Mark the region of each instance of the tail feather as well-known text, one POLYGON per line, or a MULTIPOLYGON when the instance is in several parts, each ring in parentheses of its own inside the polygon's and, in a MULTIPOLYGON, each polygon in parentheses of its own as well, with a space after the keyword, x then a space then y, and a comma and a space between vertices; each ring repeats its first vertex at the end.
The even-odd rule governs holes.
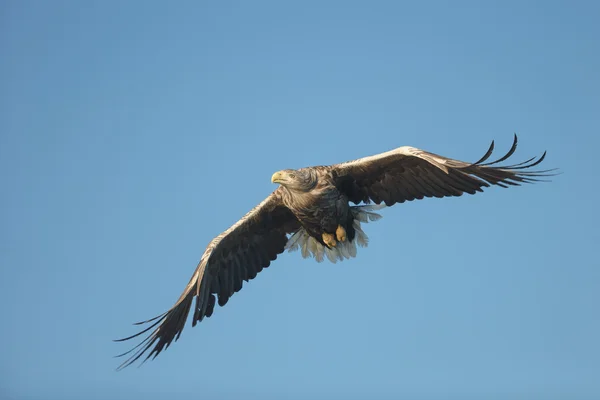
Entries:
POLYGON ((373 212, 381 209, 386 206, 383 204, 379 205, 372 205, 354 206, 350 207, 350 211, 353 217, 353 226, 356 232, 354 239, 338 243, 336 247, 330 249, 322 244, 316 239, 308 234, 305 229, 302 228, 296 232, 289 238, 285 247, 290 252, 300 250, 303 258, 314 257, 317 262, 322 262, 325 257, 333 263, 356 257, 357 253, 357 245, 361 247, 367 247, 369 241, 368 237, 361 227, 361 223, 366 223, 376 221, 382 218, 380 214, 373 212))

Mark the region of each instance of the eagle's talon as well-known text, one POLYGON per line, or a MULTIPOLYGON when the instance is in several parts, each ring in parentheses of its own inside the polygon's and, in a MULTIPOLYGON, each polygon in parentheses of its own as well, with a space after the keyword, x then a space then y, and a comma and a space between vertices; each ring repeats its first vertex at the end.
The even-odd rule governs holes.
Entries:
POLYGON ((337 243, 334 235, 330 233, 324 232, 322 235, 323 242, 330 248, 331 248, 335 247, 337 243))
POLYGON ((337 239, 339 242, 343 242, 346 241, 347 237, 346 231, 344 227, 340 225, 339 224, 336 230, 336 235, 337 239))

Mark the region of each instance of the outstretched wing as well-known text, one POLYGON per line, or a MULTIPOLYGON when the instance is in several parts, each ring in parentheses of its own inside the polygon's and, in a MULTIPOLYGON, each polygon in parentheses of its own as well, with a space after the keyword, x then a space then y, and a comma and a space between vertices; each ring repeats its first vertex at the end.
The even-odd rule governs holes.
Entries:
POLYGON ((131 350, 119 356, 132 355, 118 367, 121 369, 133 363, 152 348, 145 359, 155 357, 181 335, 194 300, 192 327, 205 317, 211 317, 216 301, 221 306, 225 305, 231 296, 242 288, 243 282, 254 278, 264 268, 268 267, 271 261, 284 251, 287 240, 287 234, 297 231, 301 225, 289 209, 282 204, 279 188, 230 228, 212 240, 207 247, 194 273, 182 294, 172 308, 157 317, 136 324, 153 323, 139 333, 116 341, 125 341, 149 332, 147 337, 131 350))
POLYGON ((483 191, 483 187, 494 185, 505 187, 538 181, 538 177, 550 176, 552 170, 532 171, 528 169, 541 163, 545 157, 546 153, 537 159, 535 157, 517 164, 505 166, 493 166, 511 157, 517 148, 517 135, 508 153, 496 161, 484 163, 492 154, 494 147, 493 140, 488 151, 478 162, 471 163, 455 160, 408 146, 401 147, 391 151, 331 166, 338 189, 347 195, 349 200, 357 204, 361 202, 368 203, 372 201, 378 204, 384 202, 387 206, 426 197, 435 197, 460 196, 464 193, 474 194, 483 191))

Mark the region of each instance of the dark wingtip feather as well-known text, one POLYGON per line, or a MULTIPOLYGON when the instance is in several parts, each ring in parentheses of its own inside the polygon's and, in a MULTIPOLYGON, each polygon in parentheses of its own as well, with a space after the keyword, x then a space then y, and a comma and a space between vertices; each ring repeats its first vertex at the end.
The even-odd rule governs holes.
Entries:
POLYGON ((482 158, 473 164, 475 165, 479 165, 481 163, 485 161, 490 157, 493 152, 495 144, 494 140, 493 139, 489 148, 482 158))
POLYGON ((544 152, 540 158, 536 160, 535 161, 536 157, 531 158, 526 161, 516 164, 508 166, 502 167, 502 169, 509 170, 514 170, 525 169, 533 167, 539 165, 545 158, 547 154, 546 150, 544 152))
MULTIPOLYGON (((162 320, 162 319, 153 323, 153 324, 139 332, 131 336, 119 339, 113 339, 114 342, 121 342, 129 340, 139 336, 147 332, 151 329, 156 326, 163 321, 162 320)), ((164 317, 167 314, 165 313, 160 316, 152 319, 147 322, 155 321, 158 318, 164 317)), ((137 323, 133 325, 139 325, 139 323, 137 323)))
POLYGON ((511 147, 507 153, 502 157, 492 162, 487 163, 483 164, 478 164, 481 166, 488 166, 496 164, 506 160, 507 159, 513 155, 517 148, 518 142, 518 138, 515 132, 513 143, 511 147))
POLYGON ((137 326, 141 325, 154 321, 164 316, 168 312, 166 312, 159 315, 147 320, 134 323, 132 324, 137 326))
POLYGON ((545 150, 541 157, 537 161, 532 164, 529 165, 529 167, 533 167, 541 163, 545 158, 547 154, 547 150, 546 152, 545 150))
POLYGON ((148 319, 144 321, 136 322, 133 323, 133 325, 143 325, 148 323, 149 322, 155 321, 160 318, 164 317, 167 313, 169 311, 165 311, 165 312, 153 318, 148 319))

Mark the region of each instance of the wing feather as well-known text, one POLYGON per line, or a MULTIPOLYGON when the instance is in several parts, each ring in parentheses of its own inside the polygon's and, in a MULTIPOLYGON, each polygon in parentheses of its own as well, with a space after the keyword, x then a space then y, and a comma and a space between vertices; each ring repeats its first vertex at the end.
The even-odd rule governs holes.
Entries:
POLYGON ((118 356, 130 355, 117 369, 122 369, 133 363, 145 355, 144 361, 150 358, 154 358, 180 337, 193 304, 192 326, 212 315, 216 303, 223 307, 233 294, 242 288, 243 282, 255 278, 260 271, 265 268, 284 251, 288 235, 300 229, 300 224, 291 211, 284 206, 281 200, 281 189, 279 188, 235 224, 210 242, 184 291, 174 305, 167 312, 139 324, 153 323, 136 334, 116 341, 125 341, 148 333, 148 336, 129 351, 118 356))
POLYGON ((493 140, 485 155, 474 164, 452 159, 407 146, 376 155, 331 166, 337 188, 347 195, 350 201, 356 204, 373 202, 379 204, 384 202, 387 206, 426 197, 437 197, 460 196, 464 193, 473 194, 483 191, 484 187, 495 185, 503 187, 518 186, 524 183, 535 183, 541 177, 553 176, 554 169, 546 170, 530 170, 544 160, 546 152, 539 158, 534 157, 516 164, 505 166, 495 166, 511 157, 516 152, 518 140, 515 134, 513 143, 509 151, 497 160, 485 163, 491 156, 494 150, 493 140))

